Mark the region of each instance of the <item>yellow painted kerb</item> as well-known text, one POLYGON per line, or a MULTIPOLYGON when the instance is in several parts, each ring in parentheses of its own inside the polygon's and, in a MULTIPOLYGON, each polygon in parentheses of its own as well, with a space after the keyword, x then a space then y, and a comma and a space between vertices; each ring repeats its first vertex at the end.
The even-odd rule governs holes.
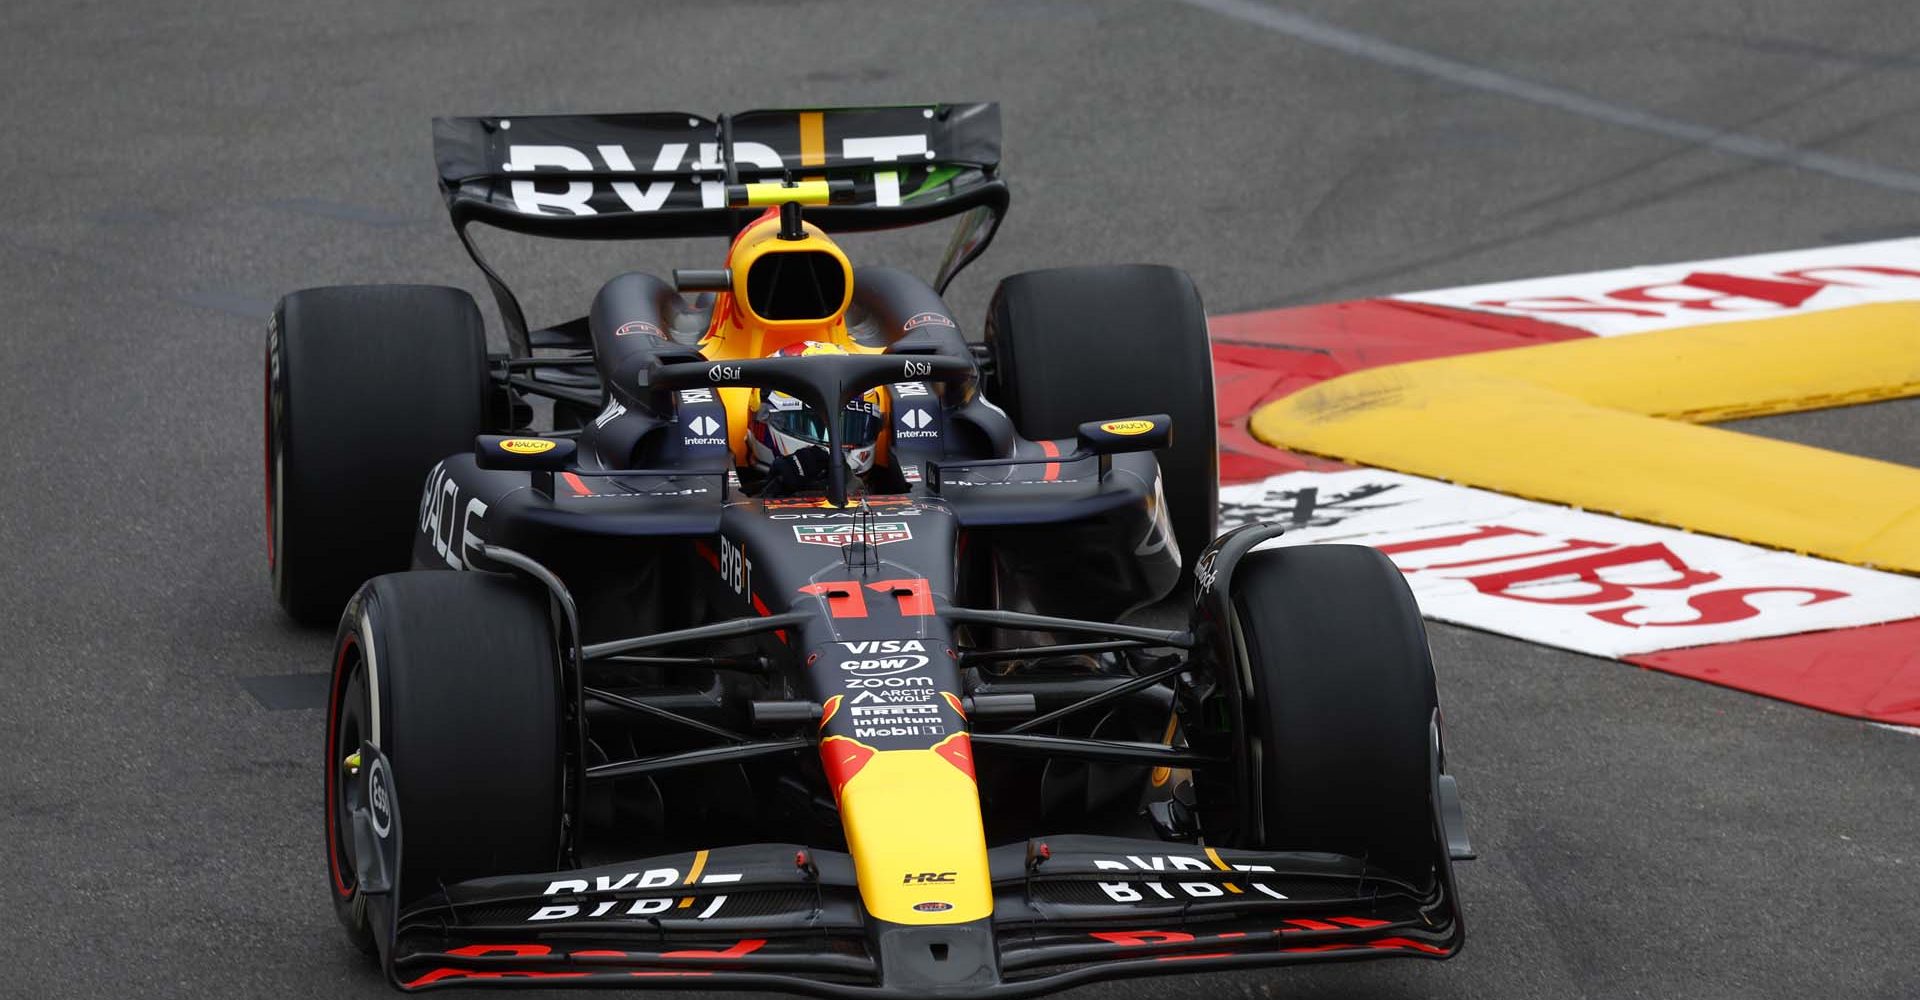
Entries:
POLYGON ((1337 377, 1267 405, 1252 415, 1252 434, 1272 445, 1877 568, 1920 574, 1920 469, 1692 424, 1920 394, 1920 303, 1889 303, 1787 317, 1564 342, 1373 368, 1337 377))

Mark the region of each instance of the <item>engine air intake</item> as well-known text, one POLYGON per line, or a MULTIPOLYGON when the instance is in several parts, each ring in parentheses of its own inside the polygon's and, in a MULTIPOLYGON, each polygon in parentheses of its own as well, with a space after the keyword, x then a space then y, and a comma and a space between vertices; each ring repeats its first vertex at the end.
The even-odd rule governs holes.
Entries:
POLYGON ((748 305, 754 314, 768 321, 821 320, 833 317, 846 297, 847 283, 845 264, 833 254, 816 250, 798 250, 791 252, 767 253, 754 260, 748 271, 746 286, 748 305))

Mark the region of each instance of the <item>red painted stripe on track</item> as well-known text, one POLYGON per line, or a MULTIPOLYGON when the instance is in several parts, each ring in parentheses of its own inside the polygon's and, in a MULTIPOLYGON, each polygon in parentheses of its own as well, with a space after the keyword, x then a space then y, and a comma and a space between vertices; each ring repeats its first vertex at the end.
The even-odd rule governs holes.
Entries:
POLYGON ((1902 726, 1920 726, 1920 617, 1877 625, 1667 651, 1627 657, 1625 662, 1834 713, 1902 726))

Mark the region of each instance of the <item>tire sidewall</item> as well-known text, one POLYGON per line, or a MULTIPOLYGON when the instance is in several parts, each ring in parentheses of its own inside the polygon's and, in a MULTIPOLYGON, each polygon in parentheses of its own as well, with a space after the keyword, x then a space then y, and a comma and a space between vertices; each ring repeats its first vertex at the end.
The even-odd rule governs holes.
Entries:
POLYGON ((324 826, 328 859, 328 890, 337 916, 350 941, 363 952, 373 953, 374 942, 366 905, 345 847, 354 833, 340 824, 339 798, 346 795, 348 782, 364 780, 344 773, 343 758, 361 748, 342 746, 339 739, 342 713, 358 710, 369 726, 362 739, 377 747, 381 745, 381 735, 371 729, 371 722, 379 716, 374 706, 381 694, 372 682, 378 674, 367 665, 374 653, 361 609, 361 595, 357 595, 344 612, 336 633, 330 678, 324 754, 324 826), (348 705, 348 694, 356 673, 368 676, 361 686, 362 704, 348 705))
POLYGON ((283 325, 284 301, 275 308, 270 320, 265 356, 264 391, 264 451, 265 532, 269 571, 274 597, 284 606, 292 606, 298 598, 287 593, 288 580, 283 568, 286 561, 284 527, 286 520, 286 500, 283 485, 291 410, 287 383, 283 325))

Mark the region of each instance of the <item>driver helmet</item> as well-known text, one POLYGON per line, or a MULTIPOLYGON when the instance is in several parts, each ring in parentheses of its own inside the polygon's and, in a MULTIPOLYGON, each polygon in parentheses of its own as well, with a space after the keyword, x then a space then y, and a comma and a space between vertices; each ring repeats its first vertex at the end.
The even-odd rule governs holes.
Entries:
MULTIPOLYGON (((792 395, 780 391, 755 389, 751 395, 747 447, 752 466, 775 480, 824 480, 826 467, 824 460, 829 443, 827 426, 814 409, 792 395)), ((862 477, 873 468, 878 437, 884 424, 884 397, 878 387, 847 401, 840 415, 842 454, 849 472, 862 477)), ((776 351, 769 357, 798 357, 848 354, 842 347, 829 343, 806 341, 776 351)))

